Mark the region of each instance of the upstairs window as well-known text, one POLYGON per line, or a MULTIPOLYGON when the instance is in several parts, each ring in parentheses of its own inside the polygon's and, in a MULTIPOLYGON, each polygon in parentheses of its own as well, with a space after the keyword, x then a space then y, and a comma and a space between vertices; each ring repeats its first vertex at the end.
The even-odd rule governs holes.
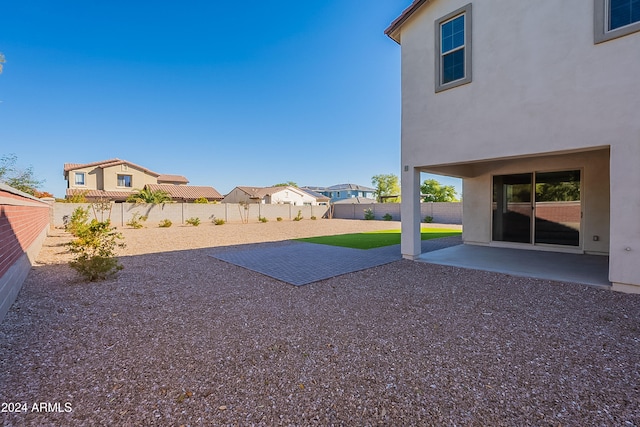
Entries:
POLYGON ((118 174, 117 177, 117 186, 120 187, 132 187, 132 176, 130 175, 122 175, 118 174))
POLYGON ((436 21, 435 27, 436 31, 436 93, 454 87, 471 82, 471 3, 436 21))
POLYGON ((74 173, 75 177, 75 185, 80 186, 84 186, 85 184, 85 173, 83 172, 76 172, 74 173))
POLYGON ((611 31, 640 21, 640 0, 609 0, 608 30, 611 31))
POLYGON ((595 0, 594 19, 594 39, 595 43, 599 43, 640 31, 640 0, 595 0))

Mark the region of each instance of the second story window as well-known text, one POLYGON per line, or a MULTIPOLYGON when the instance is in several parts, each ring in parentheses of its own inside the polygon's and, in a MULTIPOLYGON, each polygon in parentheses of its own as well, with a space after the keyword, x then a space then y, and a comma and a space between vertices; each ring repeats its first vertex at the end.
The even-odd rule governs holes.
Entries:
POLYGON ((640 0, 595 0, 594 19, 594 39, 595 43, 600 43, 636 32, 640 31, 640 0))
POLYGON ((454 87, 471 82, 471 3, 436 21, 436 93, 454 87))
POLYGON ((132 187, 132 176, 130 175, 124 175, 118 174, 117 177, 117 186, 120 187, 132 187))
POLYGON ((85 184, 85 173, 83 172, 75 172, 75 185, 80 186, 84 186, 85 184))
POLYGON ((608 29, 613 30, 632 24, 636 22, 640 22, 640 0, 610 0, 609 6, 608 29))

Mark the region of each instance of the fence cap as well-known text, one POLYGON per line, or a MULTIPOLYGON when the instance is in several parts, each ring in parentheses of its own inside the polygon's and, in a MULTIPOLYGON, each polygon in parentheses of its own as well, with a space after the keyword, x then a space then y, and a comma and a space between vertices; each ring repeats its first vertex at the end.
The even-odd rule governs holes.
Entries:
POLYGON ((0 191, 4 191, 16 195, 34 200, 43 203, 47 203, 37 198, 29 194, 16 189, 2 182, 0 182, 0 191))

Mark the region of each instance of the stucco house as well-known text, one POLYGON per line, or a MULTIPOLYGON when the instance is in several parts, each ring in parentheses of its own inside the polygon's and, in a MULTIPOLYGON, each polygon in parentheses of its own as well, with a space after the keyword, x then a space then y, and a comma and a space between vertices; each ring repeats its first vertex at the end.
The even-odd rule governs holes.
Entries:
POLYGON ((522 249, 595 254, 609 257, 609 278, 615 290, 640 293, 640 83, 640 5, 637 0, 558 0, 523 1, 415 0, 384 32, 401 46, 402 127, 401 146, 402 220, 402 255, 415 260, 420 254, 420 175, 421 171, 463 178, 464 243, 522 249))
POLYGON ((318 199, 312 195, 298 188, 290 186, 259 187, 237 186, 223 198, 223 203, 248 203, 271 204, 290 204, 295 206, 314 205, 318 205, 318 199))
POLYGON ((330 198, 330 202, 333 203, 344 200, 350 199, 354 199, 353 203, 357 203, 355 199, 371 199, 370 202, 375 202, 375 195, 376 189, 360 185, 347 183, 348 184, 340 184, 327 187, 305 187, 302 189, 307 189, 324 195, 330 198))
POLYGON ((84 194, 88 200, 105 199, 118 202, 123 202, 135 191, 144 188, 149 188, 153 190, 162 190, 168 193, 174 201, 191 201, 203 197, 211 201, 218 201, 223 199, 222 195, 212 187, 187 185, 189 181, 184 176, 178 175, 161 174, 150 170, 144 167, 125 160, 115 158, 107 160, 82 164, 68 163, 64 165, 64 177, 67 182, 67 198, 79 193, 84 194))

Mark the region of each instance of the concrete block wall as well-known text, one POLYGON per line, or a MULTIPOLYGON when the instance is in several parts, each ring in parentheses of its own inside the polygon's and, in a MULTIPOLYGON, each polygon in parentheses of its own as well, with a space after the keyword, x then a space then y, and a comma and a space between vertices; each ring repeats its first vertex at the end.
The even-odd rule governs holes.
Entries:
POLYGON ((285 220, 292 220, 300 212, 304 218, 309 219, 312 215, 321 218, 327 214, 328 206, 306 206, 255 204, 244 205, 227 203, 217 204, 171 203, 153 205, 149 204, 119 203, 110 205, 108 210, 103 211, 97 210, 95 205, 90 204, 60 203, 55 203, 53 210, 53 227, 64 227, 65 217, 69 217, 77 207, 90 208, 90 218, 101 220, 110 219, 113 225, 119 227, 125 226, 137 212, 141 216, 147 216, 146 226, 154 226, 167 218, 175 224, 184 224, 187 219, 195 217, 199 218, 202 223, 210 222, 214 219, 222 219, 226 222, 242 222, 244 218, 251 222, 257 222, 259 216, 274 222, 279 216, 285 220))
MULTIPOLYGON (((374 203, 372 204, 337 204, 333 206, 333 217, 344 219, 364 219, 365 211, 371 209, 376 220, 383 220, 386 213, 392 216, 392 220, 397 221, 401 219, 399 203, 374 203)), ((428 216, 432 217, 434 223, 453 224, 462 224, 462 203, 458 202, 429 202, 420 204, 422 221, 428 216)))
POLYGON ((30 270, 31 266, 38 254, 49 229, 51 205, 5 185, 0 183, 0 321, 2 320, 15 300, 30 270))

